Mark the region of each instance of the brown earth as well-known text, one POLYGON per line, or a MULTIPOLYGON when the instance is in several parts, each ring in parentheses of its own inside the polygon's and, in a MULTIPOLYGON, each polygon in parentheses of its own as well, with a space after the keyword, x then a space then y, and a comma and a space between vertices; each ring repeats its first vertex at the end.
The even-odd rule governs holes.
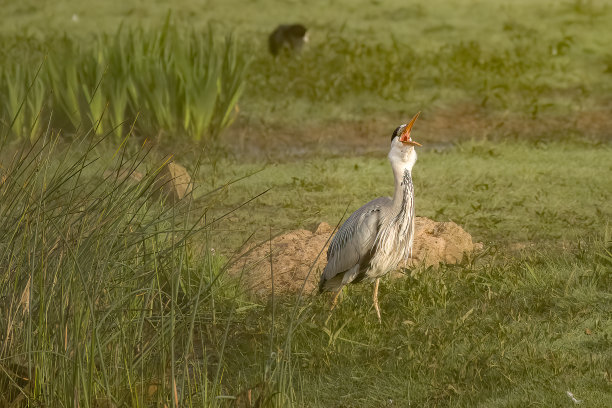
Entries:
MULTIPOLYGON (((260 244, 252 246, 243 252, 230 270, 230 275, 242 277, 248 291, 258 296, 267 296, 273 291, 277 294, 299 293, 303 288, 304 294, 311 294, 316 290, 321 272, 325 266, 327 246, 333 231, 332 227, 326 223, 322 223, 313 231, 302 229, 288 232, 260 244), (270 247, 273 255, 270 260, 270 247)), ((469 233, 453 222, 438 222, 422 217, 416 217, 416 233, 413 250, 413 256, 408 267, 423 266, 437 266, 441 263, 453 264, 461 261, 465 255, 482 248, 482 244, 474 244, 469 233)))
MULTIPOLYGON (((612 140, 612 117, 607 109, 601 109, 574 113, 567 115, 541 115, 535 118, 508 112, 489 112, 476 105, 467 103, 458 106, 436 109, 430 112, 423 112, 415 126, 414 138, 423 143, 425 149, 445 149, 455 142, 474 139, 499 140, 549 140, 564 138, 608 142, 612 140)), ((385 154, 388 149, 388 138, 396 126, 407 121, 409 117, 399 114, 383 114, 354 121, 335 121, 331 123, 306 124, 295 126, 268 124, 240 119, 226 131, 223 140, 225 148, 233 154, 240 157, 281 159, 285 158, 325 154, 385 154)))

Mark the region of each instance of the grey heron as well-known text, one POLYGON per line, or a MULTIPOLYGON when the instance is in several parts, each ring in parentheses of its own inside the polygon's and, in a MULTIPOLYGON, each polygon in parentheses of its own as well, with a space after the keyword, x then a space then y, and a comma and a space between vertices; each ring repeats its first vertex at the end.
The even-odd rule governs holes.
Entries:
POLYGON ((345 285, 366 279, 374 282, 373 304, 380 322, 381 318, 378 299, 379 278, 397 267, 400 261, 411 256, 414 233, 414 192, 412 178, 412 170, 417 158, 415 147, 422 145, 412 140, 410 132, 420 112, 407 123, 396 128, 391 137, 391 146, 388 156, 393 172, 395 181, 395 189, 393 197, 379 197, 367 203, 350 215, 338 230, 331 242, 327 254, 327 263, 319 281, 319 292, 328 291, 335 292, 332 302, 332 310, 335 305, 338 296, 345 285))

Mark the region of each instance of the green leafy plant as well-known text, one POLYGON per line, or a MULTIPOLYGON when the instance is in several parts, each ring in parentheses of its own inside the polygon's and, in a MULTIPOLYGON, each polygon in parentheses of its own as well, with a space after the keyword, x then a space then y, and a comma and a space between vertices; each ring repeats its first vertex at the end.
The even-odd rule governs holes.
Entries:
POLYGON ((45 114, 44 109, 49 90, 40 74, 41 66, 37 70, 17 65, 13 65, 0 71, 0 94, 5 95, 0 101, 0 123, 14 137, 20 139, 35 139, 40 135, 45 114))
POLYGON ((118 141, 124 136, 127 128, 124 124, 140 115, 143 119, 135 124, 135 131, 146 136, 159 135, 174 137, 188 137, 195 141, 213 143, 235 118, 239 99, 243 92, 248 59, 238 49, 237 40, 231 34, 221 41, 216 40, 217 35, 210 26, 206 32, 186 31, 174 26, 169 15, 161 30, 148 30, 137 28, 126 30, 121 27, 112 35, 100 35, 91 46, 84 46, 67 37, 62 38, 48 53, 48 57, 42 65, 41 74, 34 77, 32 70, 15 63, 6 65, 3 70, 0 85, 9 94, 2 112, 3 122, 9 125, 15 119, 14 133, 20 138, 27 129, 36 132, 40 129, 33 129, 35 114, 42 108, 45 91, 50 90, 52 95, 50 108, 54 111, 51 125, 75 132, 79 129, 91 129, 97 134, 113 133, 118 141))

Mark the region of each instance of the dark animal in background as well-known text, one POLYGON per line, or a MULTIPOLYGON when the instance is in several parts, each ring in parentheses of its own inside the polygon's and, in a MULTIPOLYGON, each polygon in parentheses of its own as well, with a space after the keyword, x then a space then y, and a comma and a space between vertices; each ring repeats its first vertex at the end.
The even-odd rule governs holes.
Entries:
POLYGON ((304 43, 308 42, 308 36, 306 27, 300 24, 294 24, 290 25, 279 25, 270 35, 268 40, 270 53, 276 57, 281 51, 285 50, 291 53, 299 53, 303 47, 304 43))

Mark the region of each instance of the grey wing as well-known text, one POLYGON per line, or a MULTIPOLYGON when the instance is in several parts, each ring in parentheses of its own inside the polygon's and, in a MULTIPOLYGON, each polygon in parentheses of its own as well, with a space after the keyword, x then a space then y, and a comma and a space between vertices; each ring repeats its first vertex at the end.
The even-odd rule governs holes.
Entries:
POLYGON ((381 218, 381 213, 384 208, 391 205, 391 200, 387 197, 382 197, 371 201, 354 212, 342 225, 332 240, 327 253, 327 263, 320 280, 320 290, 330 287, 341 288, 343 275, 350 270, 354 274, 359 273, 359 267, 365 259, 369 259, 379 229, 381 218), (339 282, 332 283, 332 279, 339 282))

